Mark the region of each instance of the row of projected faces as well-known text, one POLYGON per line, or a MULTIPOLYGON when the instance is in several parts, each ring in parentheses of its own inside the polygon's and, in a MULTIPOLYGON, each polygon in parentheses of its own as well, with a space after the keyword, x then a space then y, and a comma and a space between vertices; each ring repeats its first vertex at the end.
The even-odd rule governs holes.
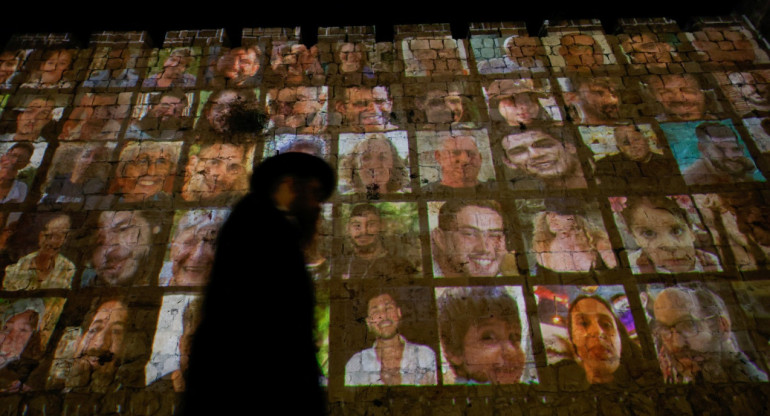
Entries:
MULTIPOLYGON (((210 47, 205 52, 197 47, 168 48, 159 50, 126 49, 102 47, 91 50, 60 49, 40 50, 8 50, 0 53, 0 86, 6 88, 19 84, 24 88, 73 88, 81 79, 84 87, 109 88, 125 88, 140 85, 147 88, 194 87, 202 75, 206 86, 252 86, 259 82, 263 72, 284 79, 286 83, 322 82, 330 75, 354 76, 359 82, 374 78, 377 74, 402 70, 394 65, 394 45, 384 44, 339 42, 335 45, 314 46, 310 48, 293 41, 274 41, 267 71, 260 70, 265 66, 265 44, 234 48, 210 47)), ((540 38, 512 36, 504 39, 493 36, 474 36, 470 42, 480 74, 501 74, 521 70, 544 72, 547 67, 564 68, 586 67, 595 68, 619 63, 604 35, 571 33, 540 38)), ((406 38, 400 42, 404 74, 409 77, 437 75, 470 75, 465 44, 448 36, 406 38)), ((694 57, 676 52, 683 42, 673 34, 647 34, 631 36, 620 35, 620 49, 628 61, 634 63, 665 63, 689 61, 694 57)), ((728 31, 730 40, 724 39, 720 43, 690 38, 698 60, 764 63, 769 62, 768 56, 746 30, 728 31)))
MULTIPOLYGON (((692 282, 666 287, 662 284, 639 285, 641 311, 633 314, 625 289, 619 285, 589 286, 533 286, 535 312, 527 310, 522 286, 416 287, 394 287, 356 290, 354 298, 319 305, 317 334, 318 360, 328 383, 339 386, 343 374, 337 373, 344 365, 344 386, 384 385, 491 384, 539 383, 557 375, 588 384, 622 383, 644 375, 661 374, 667 383, 708 382, 767 382, 763 361, 770 359, 767 334, 754 329, 770 318, 766 305, 770 296, 769 281, 708 283, 692 282), (648 326, 657 356, 642 352, 642 336, 648 326), (340 308, 345 319, 329 326, 329 310, 340 308), (534 351, 545 351, 547 367, 537 367, 534 351), (397 363, 383 364, 378 356, 400 357, 397 363), (335 329, 344 330, 346 342, 336 342, 335 329)), ((50 367, 39 366, 67 300, 56 297, 0 300, 0 312, 5 336, 0 342, 4 354, 0 366, 4 391, 68 388, 72 390, 108 391, 112 386, 151 387, 182 391, 191 338, 200 320, 201 295, 192 294, 165 294, 158 311, 158 300, 141 302, 120 298, 96 298, 76 309, 83 315, 68 317, 71 327, 62 328, 62 336, 52 354, 50 367)))
POLYGON ((417 131, 415 135, 419 176, 412 166, 408 133, 400 130, 382 133, 340 134, 334 142, 329 135, 273 135, 263 144, 261 157, 255 156, 255 143, 194 142, 186 149, 183 141, 73 142, 59 143, 45 178, 38 174, 48 146, 45 142, 0 142, 0 172, 3 178, 0 203, 25 203, 31 193, 41 205, 83 207, 87 209, 107 209, 125 204, 168 205, 176 197, 177 201, 220 206, 230 204, 247 192, 254 161, 276 154, 294 151, 310 153, 337 164, 338 194, 394 195, 419 192, 434 197, 465 195, 491 195, 503 190, 543 190, 586 189, 592 176, 600 189, 681 189, 686 185, 724 184, 765 181, 740 135, 730 120, 660 124, 672 152, 660 140, 655 126, 648 124, 621 126, 582 126, 578 129, 583 142, 577 142, 570 127, 548 126, 500 134, 501 155, 495 159, 486 129, 439 132, 417 131), (41 181, 39 190, 30 188, 35 180, 41 181), (583 154, 589 154, 588 164, 580 162, 583 154), (336 146, 339 157, 334 157, 331 149, 336 146))
MULTIPOLYGON (((432 274, 436 277, 515 276, 528 273, 539 276, 554 272, 592 272, 629 268, 634 274, 663 273, 719 272, 724 269, 752 270, 766 268, 770 257, 770 223, 767 219, 768 203, 757 193, 626 197, 612 197, 609 201, 628 263, 618 258, 605 229, 597 203, 586 200, 555 199, 517 200, 506 206, 492 200, 434 201, 427 202, 432 274)), ((164 213, 156 211, 93 211, 89 213, 7 214, 2 234, 4 279, 1 289, 13 291, 71 287, 77 275, 81 286, 123 286, 157 284, 163 286, 204 286, 213 262, 216 236, 230 210, 197 209, 164 213)), ((313 278, 372 279, 388 280, 423 276, 420 222, 417 202, 384 202, 375 204, 338 204, 337 221, 333 221, 333 206, 326 203, 315 243, 305 253, 313 278)))
MULTIPOLYGON (((278 133, 321 133, 329 126, 340 126, 362 131, 387 131, 405 127, 406 123, 450 125, 454 128, 479 128, 489 119, 496 125, 516 127, 541 122, 560 122, 565 119, 582 124, 610 124, 633 118, 656 116, 659 121, 691 121, 709 118, 724 112, 709 84, 718 84, 738 115, 763 114, 770 111, 770 70, 709 74, 711 81, 693 74, 652 75, 640 78, 600 77, 557 78, 559 97, 549 79, 491 80, 480 89, 478 83, 461 81, 445 83, 407 85, 336 87, 310 86, 265 89, 264 103, 269 119, 267 128, 278 133)), ((201 116, 193 132, 197 135, 225 133, 227 126, 221 122, 234 105, 240 108, 259 107, 260 89, 228 89, 197 91, 174 90, 163 92, 132 93, 92 93, 39 95, 17 94, 10 99, 2 120, 3 134, 20 136, 17 140, 51 139, 57 137, 61 140, 114 140, 118 138, 171 139, 189 133, 193 126, 193 115, 201 116), (200 101, 197 112, 194 111, 196 100, 200 101)))

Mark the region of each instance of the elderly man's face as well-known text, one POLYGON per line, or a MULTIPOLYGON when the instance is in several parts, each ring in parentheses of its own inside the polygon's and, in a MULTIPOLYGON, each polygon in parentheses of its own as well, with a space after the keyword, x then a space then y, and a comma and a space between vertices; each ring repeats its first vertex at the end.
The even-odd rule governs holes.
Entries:
POLYGON ((627 157, 631 160, 640 162, 645 161, 651 156, 651 151, 649 142, 645 136, 633 126, 623 126, 616 128, 615 132, 616 144, 619 150, 627 157))
POLYGON ((662 105, 666 114, 677 119, 686 120, 695 120, 702 119, 705 111, 706 98, 696 78, 691 75, 669 75, 662 77, 662 80, 655 78, 649 84, 655 99, 662 105))
POLYGON ((259 68, 259 62, 256 53, 253 49, 236 48, 219 58, 217 65, 217 71, 227 79, 235 80, 236 83, 245 81, 246 79, 255 75, 259 68))
POLYGON ((342 107, 344 114, 344 118, 349 125, 364 127, 366 131, 380 131, 386 128, 389 123, 392 106, 392 102, 388 95, 388 91, 386 87, 363 88, 353 87, 346 90, 346 100, 342 107))
POLYGON ((711 163, 716 169, 727 174, 739 176, 752 171, 756 168, 753 163, 749 158, 745 156, 743 144, 739 142, 735 133, 728 126, 713 126, 706 129, 707 134, 711 138, 710 142, 701 142, 700 148, 703 154, 711 163))
POLYGON ((475 186, 478 182, 478 177, 481 167, 482 161, 481 156, 475 141, 472 137, 461 136, 457 137, 446 137, 443 141, 440 149, 435 152, 434 156, 441 169, 441 183, 447 186, 458 188, 475 186))
POLYGON ((151 108, 149 112, 151 116, 156 118, 161 122, 166 122, 173 119, 181 119, 183 111, 185 107, 185 102, 177 97, 167 95, 162 97, 158 103, 151 108))
POLYGON ((53 109, 54 109, 53 103, 42 98, 35 98, 27 106, 17 117, 17 133, 22 134, 39 134, 40 132, 47 123, 51 121, 53 109))
POLYGON ((173 158, 170 150, 162 147, 146 147, 141 149, 139 153, 134 159, 126 161, 123 173, 122 193, 131 194, 127 197, 140 199, 151 197, 163 191, 166 182, 174 173, 176 162, 173 158))
POLYGON ((7 51, 0 53, 0 83, 5 83, 18 69, 20 64, 20 60, 16 56, 16 54, 12 51, 7 51))
POLYGON ((69 231, 70 233, 71 222, 69 216, 65 215, 60 215, 50 220, 39 234, 39 253, 52 257, 56 256, 66 241, 69 231))
POLYGON ((494 276, 498 274, 506 253, 506 240, 503 219, 499 213, 487 207, 473 206, 466 206, 455 215, 455 229, 449 230, 440 230, 439 235, 434 243, 438 245, 439 250, 443 251, 451 269, 450 271, 445 271, 445 275, 478 276, 494 276))
POLYGON ((383 230, 383 226, 381 218, 376 214, 372 212, 368 212, 363 215, 356 216, 352 216, 348 222, 347 231, 350 238, 357 251, 369 253, 374 251, 380 244, 381 234, 383 230))
POLYGON ((582 108, 589 122, 612 120, 619 118, 619 97, 614 89, 607 86, 594 83, 582 84, 578 92, 581 100, 582 108))
POLYGON ((398 329, 401 317, 401 310, 393 299, 389 294, 382 294, 371 299, 368 303, 368 312, 366 320, 368 329, 379 339, 391 339, 398 335, 398 329))
POLYGON ((244 166, 245 158, 245 147, 231 144, 215 144, 204 149, 198 154, 196 171, 203 176, 204 191, 216 194, 233 191, 244 191, 248 188, 247 172, 244 166))
POLYGON ((704 365, 719 359, 722 348, 722 341, 728 334, 721 330, 718 322, 722 319, 718 316, 703 316, 697 299, 691 294, 675 288, 670 288, 661 292, 655 300, 654 309, 655 325, 653 329, 654 334, 662 341, 665 351, 669 353, 679 371, 686 376, 693 377, 704 369, 704 365))
POLYGON ((21 355, 35 331, 36 331, 39 317, 37 312, 31 310, 27 310, 9 318, 0 332, 0 367, 3 367, 10 360, 17 358, 21 355))
MULTIPOLYGON (((483 383, 488 382, 494 384, 514 384, 519 383, 524 369, 525 355, 521 345, 521 327, 515 322, 510 321, 504 317, 491 316, 487 319, 479 320, 470 326, 463 339, 463 348, 462 355, 458 356, 448 354, 448 359, 457 367, 461 368, 467 373, 466 377, 472 380, 483 383)), ((518 321, 518 317, 508 317, 518 321)))
POLYGON ((170 251, 170 257, 172 264, 173 281, 175 285, 184 286, 201 286, 207 282, 214 259, 216 239, 221 223, 213 223, 202 226, 192 226, 177 232, 172 243, 170 251))
POLYGON ((542 179, 548 179, 563 178, 575 169, 577 163, 576 150, 573 145, 565 145, 546 132, 535 130, 506 136, 502 142, 505 153, 504 161, 510 168, 523 171, 527 175, 542 179))
POLYGON ((125 347, 125 334, 128 324, 128 311, 126 305, 119 301, 106 301, 99 306, 86 332, 81 339, 78 351, 78 357, 86 359, 92 369, 99 369, 123 358, 125 347))
POLYGON ((115 286, 130 285, 147 256, 151 247, 153 233, 149 222, 137 212, 127 211, 114 212, 110 211, 103 211, 98 219, 97 244, 93 252, 91 259, 98 276, 110 285, 115 286))

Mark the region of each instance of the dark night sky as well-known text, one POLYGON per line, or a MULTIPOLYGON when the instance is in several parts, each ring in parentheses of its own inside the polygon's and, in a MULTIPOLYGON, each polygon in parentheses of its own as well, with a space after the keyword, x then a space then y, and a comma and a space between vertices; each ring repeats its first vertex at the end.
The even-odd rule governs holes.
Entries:
POLYGON ((114 2, 89 0, 68 3, 61 2, 55 7, 27 0, 17 2, 12 6, 3 6, 3 25, 0 29, 0 40, 4 46, 12 33, 34 33, 73 32, 81 42, 87 41, 90 33, 103 30, 119 31, 148 30, 156 46, 161 45, 165 31, 183 29, 225 28, 234 44, 239 42, 241 27, 267 27, 373 25, 377 26, 378 38, 387 38, 394 24, 451 22, 454 34, 465 35, 468 22, 512 21, 525 21, 531 34, 537 34, 544 19, 558 20, 568 18, 601 18, 608 33, 612 33, 617 17, 668 17, 676 19, 685 31, 692 16, 729 15, 740 2, 707 2, 692 0, 603 1, 531 0, 526 2, 506 1, 473 1, 474 6, 450 6, 448 2, 392 0, 366 2, 349 0, 304 2, 253 0, 245 3, 212 1, 218 7, 207 9, 197 8, 193 10, 192 2, 158 0, 131 2, 114 2))

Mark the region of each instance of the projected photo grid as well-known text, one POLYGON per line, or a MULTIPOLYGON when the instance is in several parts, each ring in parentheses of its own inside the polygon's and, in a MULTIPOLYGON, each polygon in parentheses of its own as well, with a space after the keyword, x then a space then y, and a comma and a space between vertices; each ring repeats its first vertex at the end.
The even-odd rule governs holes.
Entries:
MULTIPOLYGON (((95 396, 122 390, 164 398, 157 414, 170 414, 175 394, 184 391, 186 367, 216 249, 217 235, 235 203, 248 192, 251 173, 265 158, 285 152, 305 152, 327 160, 338 175, 337 193, 323 205, 317 233, 304 256, 316 287, 318 360, 331 398, 344 401, 370 388, 432 389, 438 397, 455 394, 450 386, 508 385, 523 396, 535 391, 534 383, 557 390, 616 385, 647 387, 657 384, 767 382, 769 349, 766 330, 770 259, 770 159, 770 58, 747 29, 731 27, 711 30, 740 34, 731 53, 688 33, 636 33, 610 35, 577 27, 533 37, 500 29, 457 40, 442 32, 398 33, 393 43, 339 41, 321 36, 316 46, 264 36, 242 47, 185 45, 170 47, 17 48, 0 53, 0 319, 0 393, 86 393, 95 396), (699 71, 666 70, 701 64, 699 71)), ((239 278, 273 279, 254 270, 239 278)))

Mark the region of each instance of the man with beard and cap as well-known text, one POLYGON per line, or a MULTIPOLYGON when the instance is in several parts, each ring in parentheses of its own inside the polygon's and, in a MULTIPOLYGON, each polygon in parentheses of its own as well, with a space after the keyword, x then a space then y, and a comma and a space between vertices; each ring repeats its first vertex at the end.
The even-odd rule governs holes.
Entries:
POLYGON ((254 91, 247 89, 242 90, 224 89, 212 93, 201 111, 201 115, 196 125, 195 130, 197 136, 207 138, 219 137, 224 134, 228 134, 233 133, 231 124, 231 117, 234 109, 250 111, 254 109, 258 100, 254 91))
POLYGON ((734 131, 726 125, 718 122, 703 122, 696 127, 695 131, 698 141, 698 150, 702 153, 702 158, 693 163, 682 173, 687 184, 723 184, 755 181, 758 171, 752 160, 746 155, 744 146, 734 131))
POLYGON ((366 322, 367 328, 375 337, 374 345, 370 348, 357 352, 348 360, 345 370, 345 386, 366 385, 436 385, 436 361, 434 351, 426 346, 412 343, 399 333, 399 327, 402 316, 401 309, 389 293, 381 293, 372 297, 368 300, 366 322))
POLYGON ((152 103, 148 111, 141 119, 132 121, 128 127, 124 136, 125 138, 130 139, 169 140, 176 139, 182 136, 186 130, 190 127, 189 118, 183 115, 184 109, 188 107, 188 99, 185 93, 179 90, 171 90, 160 94, 151 98, 152 103))
POLYGON ((579 100, 581 113, 581 122, 584 124, 606 124, 618 119, 619 113, 620 98, 615 84, 611 78, 596 78, 576 77, 574 80, 575 86, 579 100))
POLYGON ((655 319, 651 327, 658 346, 658 356, 666 383, 706 382, 713 383, 738 382, 767 382, 768 378, 739 348, 735 335, 731 330, 731 321, 724 301, 710 290, 701 286, 687 287, 681 285, 663 289, 655 299, 653 308, 655 319))
POLYGON ((319 383, 320 371, 318 366, 314 336, 314 291, 311 279, 305 267, 303 248, 312 242, 321 209, 320 204, 329 198, 337 184, 333 169, 321 159, 302 153, 285 153, 267 159, 255 169, 251 181, 251 192, 237 204, 220 231, 210 281, 205 295, 202 320, 192 344, 185 395, 178 413, 184 415, 237 414, 254 410, 254 385, 237 381, 244 378, 265 379, 259 391, 276 403, 291 403, 292 414, 320 415, 325 413, 325 400, 319 383), (253 345, 249 352, 250 359, 240 360, 238 365, 230 365, 212 357, 232 357, 232 345, 221 341, 243 331, 243 318, 261 315, 260 333, 280 342, 280 349, 272 342, 260 342, 253 345), (255 297, 263 296, 286 296, 292 299, 291 305, 277 307, 271 302, 254 302, 255 297), (214 396, 228 400, 211 400, 214 396))

